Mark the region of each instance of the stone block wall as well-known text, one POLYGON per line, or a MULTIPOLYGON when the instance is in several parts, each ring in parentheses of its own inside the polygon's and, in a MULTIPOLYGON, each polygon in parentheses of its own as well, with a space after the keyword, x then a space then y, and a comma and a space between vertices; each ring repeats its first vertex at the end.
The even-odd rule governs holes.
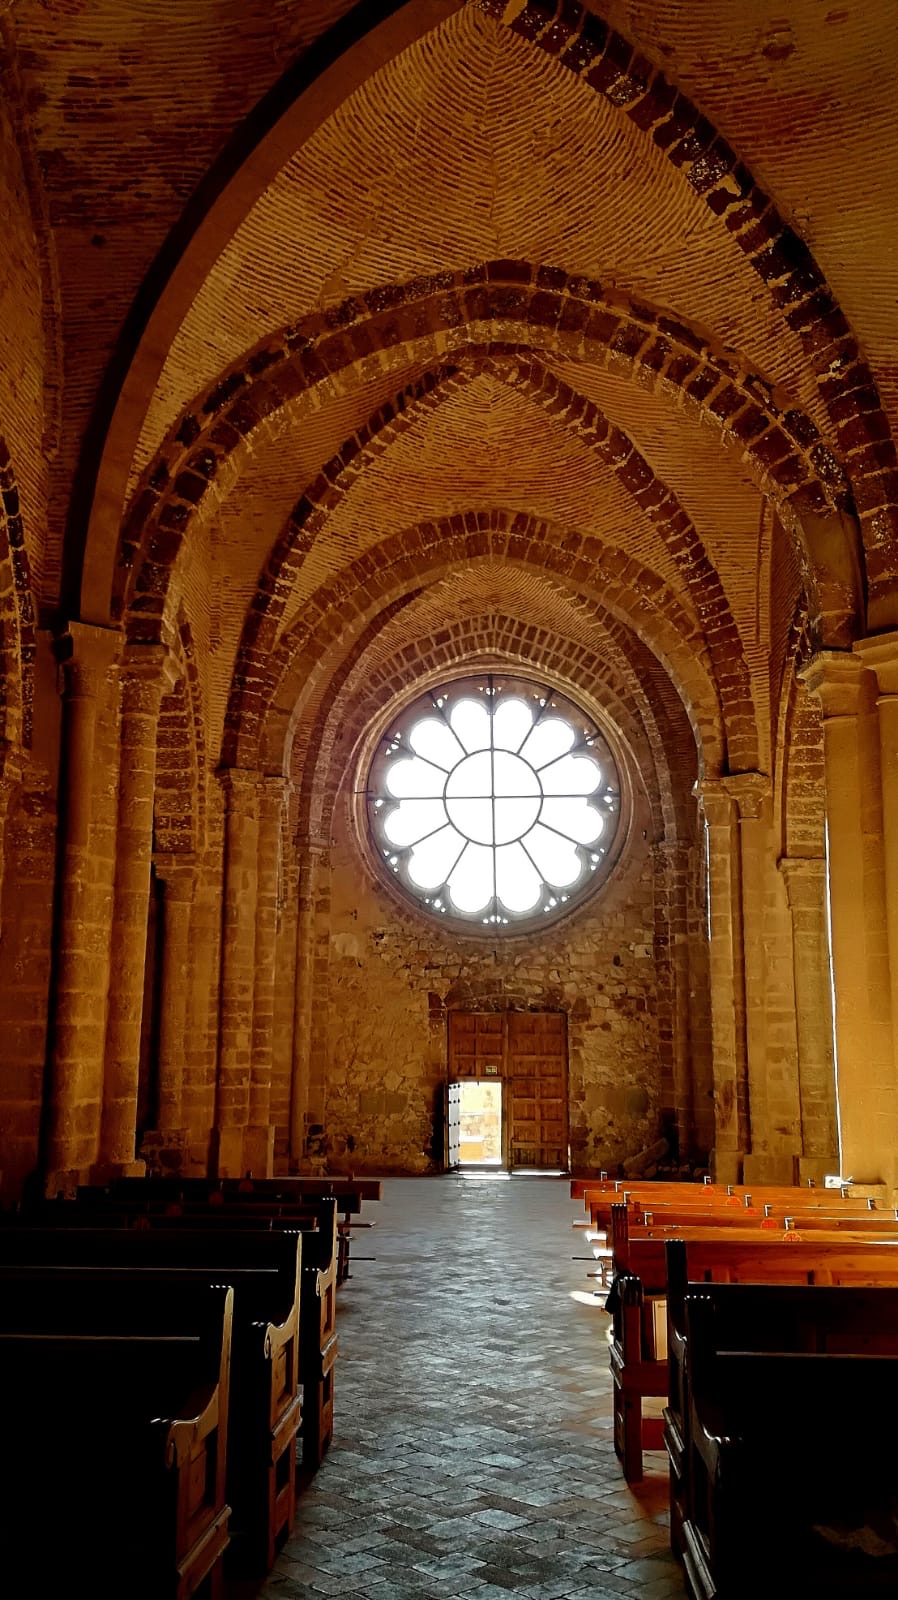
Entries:
POLYGON ((655 866, 640 805, 620 864, 593 900, 564 920, 533 935, 493 940, 460 935, 411 910, 360 861, 345 796, 339 807, 330 867, 330 902, 327 917, 326 983, 316 982, 312 1003, 321 1029, 325 1058, 325 1156, 334 1169, 424 1172, 442 1160, 442 1091, 447 1075, 447 1021, 450 1010, 563 1009, 568 1016, 570 1137, 573 1166, 615 1165, 659 1138, 665 1097, 658 1039, 658 988, 654 947, 655 866))

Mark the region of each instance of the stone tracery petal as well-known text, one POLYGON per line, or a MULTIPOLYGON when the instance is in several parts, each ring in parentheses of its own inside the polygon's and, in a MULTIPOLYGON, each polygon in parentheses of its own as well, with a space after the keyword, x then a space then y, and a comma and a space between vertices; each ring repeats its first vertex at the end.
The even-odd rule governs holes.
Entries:
POLYGON ((414 845, 431 833, 447 824, 447 818, 442 799, 403 799, 384 821, 384 834, 390 843, 400 848, 414 845))

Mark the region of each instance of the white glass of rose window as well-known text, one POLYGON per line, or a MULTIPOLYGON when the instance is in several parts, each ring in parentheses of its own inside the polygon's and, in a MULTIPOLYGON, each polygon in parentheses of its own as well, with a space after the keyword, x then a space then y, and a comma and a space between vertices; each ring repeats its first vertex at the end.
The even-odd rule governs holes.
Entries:
POLYGON ((607 775, 599 758, 581 742, 571 722, 515 695, 481 700, 465 695, 444 714, 441 706, 415 720, 409 732, 406 753, 387 766, 383 786, 389 807, 379 825, 388 844, 404 856, 408 882, 423 893, 446 888, 450 907, 464 916, 477 916, 492 906, 518 917, 539 907, 541 900, 554 907, 553 891, 570 891, 590 870, 587 848, 595 849, 606 831, 607 813, 597 805, 598 790, 607 791, 607 775))

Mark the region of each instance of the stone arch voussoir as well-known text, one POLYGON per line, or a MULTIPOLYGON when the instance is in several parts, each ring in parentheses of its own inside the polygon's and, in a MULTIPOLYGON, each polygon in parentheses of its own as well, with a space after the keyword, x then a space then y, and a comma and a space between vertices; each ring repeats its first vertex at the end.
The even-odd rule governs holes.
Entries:
POLYGON ((545 355, 610 364, 674 394, 680 404, 696 409, 740 449, 750 470, 799 523, 806 513, 835 517, 851 513, 850 487, 838 460, 811 420, 798 409, 778 410, 769 385, 744 363, 716 351, 691 328, 664 312, 557 268, 503 261, 371 291, 282 331, 249 354, 186 412, 147 472, 128 512, 119 547, 116 614, 126 613, 131 637, 158 638, 170 574, 194 518, 233 458, 245 453, 256 430, 274 413, 324 385, 398 366, 400 354, 436 368, 453 366, 467 353, 486 348, 494 358, 545 355))
POLYGON ((628 435, 610 422, 599 409, 531 358, 497 357, 473 351, 463 365, 449 365, 428 373, 379 410, 339 450, 297 502, 274 547, 248 611, 238 651, 231 694, 231 719, 238 718, 246 689, 264 679, 293 582, 316 539, 324 534, 330 516, 353 488, 369 464, 381 456, 393 440, 423 409, 432 409, 476 373, 486 371, 527 396, 559 426, 576 435, 614 471, 623 488, 654 524, 663 545, 679 568, 704 631, 727 714, 731 765, 742 771, 757 767, 757 736, 750 678, 739 633, 722 585, 694 525, 674 493, 657 476, 628 435))
MULTIPOLYGON (((299 829, 325 838, 331 825, 333 799, 349 760, 373 722, 407 695, 410 676, 422 687, 448 673, 475 671, 488 664, 506 671, 533 670, 533 645, 539 643, 539 670, 568 692, 572 689, 600 709, 632 754, 649 802, 655 836, 673 838, 692 823, 691 779, 680 782, 671 760, 678 752, 667 724, 666 711, 653 692, 653 683, 638 681, 632 672, 625 680, 616 658, 598 660, 585 646, 518 619, 491 614, 487 619, 472 615, 455 621, 445 629, 448 638, 416 640, 413 658, 406 647, 371 666, 370 641, 354 650, 329 681, 327 694, 316 700, 311 716, 304 718, 304 738, 296 726, 290 767, 300 795, 299 829)), ((683 722, 694 769, 697 758, 694 741, 683 714, 683 722)))
POLYGON ((806 244, 784 220, 772 198, 757 185, 750 171, 705 115, 627 38, 576 0, 531 0, 510 7, 501 0, 472 0, 483 13, 555 59, 640 129, 666 156, 671 165, 722 224, 760 280, 786 325, 798 338, 830 419, 854 494, 865 549, 869 629, 895 625, 895 580, 898 576, 898 458, 889 420, 873 375, 849 323, 806 244))
POLYGON ((274 652, 270 680, 264 695, 259 685, 255 703, 245 699, 240 725, 226 730, 225 764, 249 764, 266 745, 270 764, 278 739, 272 741, 271 728, 289 720, 303 684, 332 645, 349 631, 366 627, 387 605, 398 604, 446 572, 482 558, 506 560, 525 569, 535 568, 562 584, 583 603, 627 628, 665 669, 686 709, 706 771, 723 771, 726 758, 726 731, 707 650, 696 624, 660 579, 619 552, 605 547, 598 541, 520 514, 472 511, 395 534, 311 597, 302 614, 274 652))

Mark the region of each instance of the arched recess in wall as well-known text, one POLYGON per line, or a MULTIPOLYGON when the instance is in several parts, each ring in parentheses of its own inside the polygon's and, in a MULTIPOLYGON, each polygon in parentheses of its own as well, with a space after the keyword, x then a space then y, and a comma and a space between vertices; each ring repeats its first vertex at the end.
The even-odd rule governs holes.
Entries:
MULTIPOLYGON (((817 355, 834 343, 839 346, 838 359, 821 379, 827 405, 842 404, 838 427, 846 428, 844 395, 857 389, 864 372, 849 330, 803 244, 789 230, 715 131, 636 50, 597 18, 571 12, 571 28, 554 28, 555 14, 530 5, 511 12, 483 2, 479 10, 512 27, 542 51, 555 50, 566 69, 581 71, 589 85, 621 108, 619 112, 668 151, 672 167, 726 227, 740 213, 765 218, 758 239, 747 240, 760 229, 745 229, 739 240, 755 272, 805 345, 810 363, 824 372, 817 355), (701 146, 696 147, 696 126, 701 125, 701 146)), ((121 423, 124 431, 108 458, 110 478, 99 472, 82 598, 83 611, 107 609, 109 563, 108 532, 118 518, 123 499, 111 462, 131 460, 131 451, 121 443, 135 431, 124 423, 127 390, 150 393, 154 386, 148 339, 138 352, 124 387, 112 434, 121 423)), ((881 571, 890 561, 891 509, 880 500, 885 485, 878 482, 863 499, 862 519, 870 528, 870 548, 877 556, 869 573, 875 604, 882 605, 881 571)), ((376 34, 382 53, 372 55, 375 62, 404 47, 401 29, 407 29, 405 44, 459 8, 455 7, 404 7, 389 20, 394 35, 376 34)), ((182 297, 185 306, 202 277, 202 244, 196 236, 179 263, 184 284, 192 277, 190 293, 182 297)), ((855 434, 845 436, 853 449, 875 440, 869 414, 850 417, 855 434)), ((282 149, 295 149, 302 136, 297 102, 288 114, 295 116, 292 135, 281 125, 282 149)), ((157 306, 156 351, 164 349, 166 319, 157 306)), ((871 478, 879 477, 883 462, 865 462, 859 455, 852 465, 853 474, 875 465, 871 478)), ((250 183, 254 174, 271 175, 261 158, 249 172, 241 170, 238 178, 250 183)), ((213 205, 205 215, 206 245, 214 249, 213 205)), ((179 317, 174 289, 169 303, 168 334, 179 317)), ((353 69, 349 54, 341 58, 341 71, 351 77, 353 69)), ((227 235, 232 231, 238 204, 228 217, 227 235)), ((366 45, 368 70, 373 62, 369 39, 366 45)), ((73 531, 72 547, 77 559, 78 535, 73 531)), ((148 282, 147 299, 156 291, 148 282)), ((237 201, 236 188, 228 198, 237 201)))
MULTIPOLYGON (((538 673, 548 666, 559 689, 591 700, 631 750, 642 775, 654 773, 656 783, 646 780, 654 838, 686 834, 694 812, 691 789, 697 758, 693 736, 681 709, 679 727, 674 723, 649 673, 639 675, 617 656, 596 658, 563 634, 562 627, 541 629, 536 653, 533 644, 534 625, 523 618, 473 612, 444 630, 448 638, 437 646, 424 634, 412 664, 407 643, 393 640, 393 655, 384 650, 384 631, 360 639, 355 648, 330 675, 327 696, 308 699, 294 729, 289 765, 297 791, 297 825, 299 832, 318 837, 327 835, 333 802, 333 782, 323 783, 337 770, 349 771, 360 742, 385 705, 400 703, 412 684, 425 687, 442 677, 458 677, 501 664, 504 669, 538 673)), ((408 618, 409 626, 421 628, 420 611, 408 618)))
MULTIPOLYGON (((344 812, 356 773, 365 767, 365 746, 390 709, 430 683, 487 667, 534 672, 533 623, 472 617, 456 624, 451 649, 428 634, 427 590, 384 624, 385 642, 371 628, 339 665, 327 662, 327 690, 307 695, 297 719, 290 772, 298 796, 293 828, 301 854, 323 852, 329 865, 317 868, 331 882, 331 844, 344 839, 336 858, 335 900, 316 877, 321 907, 333 905, 336 960, 333 972, 323 955, 316 965, 311 1035, 304 1046, 319 1062, 332 1060, 323 1018, 333 1009, 324 1003, 329 983, 344 984, 344 957, 364 936, 368 918, 340 920, 340 849, 352 849, 352 882, 364 881, 381 908, 376 922, 393 930, 384 936, 388 970, 408 939, 413 946, 444 938, 446 930, 427 931, 425 918, 379 884, 362 836, 345 845, 344 812), (392 630, 398 635, 392 655, 384 652, 392 630), (493 633, 492 649, 485 649, 487 625, 493 633), (421 640, 411 663, 411 639, 421 640)), ((635 678, 621 683, 619 662, 583 656, 560 636, 539 630, 539 671, 561 688, 624 729, 630 769, 643 792, 637 837, 644 852, 646 831, 664 830, 668 848, 656 859, 653 847, 644 867, 666 885, 659 902, 666 908, 677 886, 667 867, 676 869, 677 847, 686 850, 696 822, 691 790, 697 759, 693 736, 680 705, 680 746, 672 729, 665 727, 659 749, 656 736, 666 708, 635 678), (681 757, 692 748, 689 782, 666 768, 665 757, 681 757)), ((497 979, 475 970, 449 993, 436 971, 430 981, 433 1072, 442 1072, 446 1006, 559 1007, 570 1014, 574 1095, 600 1096, 593 1061, 586 1044, 591 1013, 574 991, 536 976, 521 999, 507 974, 497 979)), ((558 949, 575 948, 584 928, 601 928, 606 910, 626 904, 634 889, 632 850, 602 890, 546 935, 558 949)), ((632 1088, 632 1104, 644 1093, 647 1123, 661 1115, 666 1127, 675 1121, 677 1063, 667 1035, 674 1025, 666 1020, 660 1049, 646 1053, 643 1072, 651 1056, 657 1076, 632 1088)), ((675 994, 676 978, 664 944, 654 952, 652 1015, 681 1016, 686 996, 675 994)), ((595 1130, 582 1123, 574 1118, 579 1161, 590 1160, 595 1130)), ((327 1098, 330 1077, 323 1077, 314 1092, 327 1098)), ((451 934, 452 947, 465 951, 465 935, 451 934)), ((520 934, 515 947, 526 948, 534 936, 520 934)), ((339 1091, 339 1050, 337 1046, 334 1092, 339 1091)), ((652 947, 655 935, 651 924, 646 935, 652 947)), ((442 963, 466 958, 447 954, 442 963)), ((338 986, 342 1006, 348 992, 338 986)))

